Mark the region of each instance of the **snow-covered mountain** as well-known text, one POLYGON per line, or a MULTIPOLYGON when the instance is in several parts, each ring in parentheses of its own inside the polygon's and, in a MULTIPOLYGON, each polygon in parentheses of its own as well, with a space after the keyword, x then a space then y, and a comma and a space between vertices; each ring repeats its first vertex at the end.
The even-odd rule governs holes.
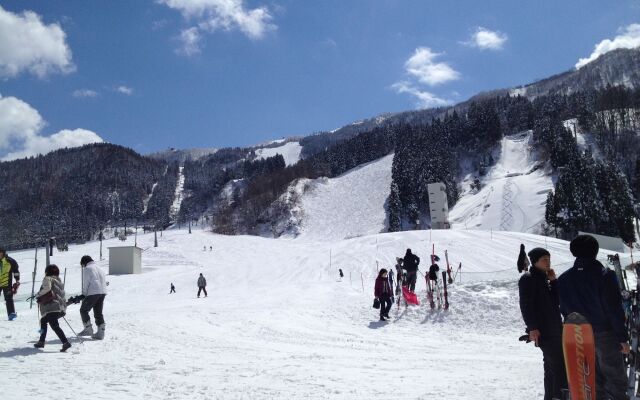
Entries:
MULTIPOLYGON (((517 342, 524 329, 518 309, 516 259, 520 242, 530 248, 543 245, 551 251, 554 268, 560 273, 572 265, 567 242, 528 234, 455 230, 398 232, 336 241, 276 240, 245 236, 220 236, 194 229, 190 236, 186 230, 169 230, 158 236, 159 247, 153 248, 153 234, 138 235, 138 245, 143 248, 141 275, 108 275, 109 287, 105 302, 106 340, 78 342, 66 321, 77 331, 82 327, 78 305, 70 305, 61 326, 74 346, 66 353, 59 353, 60 343, 50 330, 44 350, 33 349, 38 333, 37 308, 29 309, 30 273, 34 263, 34 250, 11 253, 25 273, 16 300, 18 319, 1 322, 0 354, 3 368, 11 373, 0 380, 11 385, 11 398, 21 399, 50 397, 54 390, 56 398, 143 399, 271 399, 294 398, 317 399, 469 399, 484 395, 496 400, 531 399, 543 397, 542 353, 532 345, 517 342), (425 283, 420 279, 416 291, 423 305, 392 307, 390 323, 378 322, 377 310, 371 308, 376 267, 388 267, 409 247, 425 262, 433 244, 440 257, 446 248, 455 271, 461 261, 463 267, 449 288, 450 310, 431 310, 425 304, 425 283), (196 298, 196 281, 200 272, 207 278, 208 298, 196 298), (168 295, 170 282, 176 286, 176 293, 168 295), (343 270, 345 277, 339 280, 338 269, 343 270)), ((54 254, 51 260, 66 272, 66 292, 68 296, 80 293, 80 256, 88 254, 98 260, 99 242, 71 246, 68 252, 54 254)), ((40 251, 35 288, 42 279, 42 255, 40 251)), ((116 239, 104 241, 104 248, 121 245, 116 239)), ((108 272, 106 259, 97 264, 108 272)))
POLYGON ((152 153, 148 155, 149 157, 162 160, 169 162, 174 162, 183 163, 188 160, 192 160, 194 161, 206 156, 213 154, 219 149, 215 148, 202 148, 180 149, 171 148, 166 150, 152 153))

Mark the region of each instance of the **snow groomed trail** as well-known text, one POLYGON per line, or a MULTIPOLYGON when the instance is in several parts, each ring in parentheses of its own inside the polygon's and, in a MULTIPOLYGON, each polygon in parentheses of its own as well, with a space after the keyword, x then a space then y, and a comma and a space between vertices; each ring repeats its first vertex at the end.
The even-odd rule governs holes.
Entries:
POLYGON ((537 163, 531 149, 532 135, 531 130, 514 135, 506 136, 502 139, 500 156, 496 163, 489 171, 482 183, 484 187, 477 193, 467 193, 462 196, 450 212, 450 220, 453 227, 460 229, 474 229, 527 232, 532 233, 540 232, 540 225, 544 220, 544 215, 547 193, 554 188, 551 177, 541 168, 536 168, 537 163))
MULTIPOLYGON (((72 339, 73 348, 61 355, 57 338, 50 331, 44 352, 31 347, 37 338, 37 315, 24 300, 29 293, 34 251, 11 253, 21 265, 23 281, 16 303, 19 317, 16 321, 0 321, 0 364, 7 373, 0 375, 0 383, 11 388, 11 398, 104 399, 471 399, 485 396, 494 399, 537 399, 542 397, 541 351, 516 340, 524 332, 518 306, 516 260, 521 241, 529 248, 546 244, 558 271, 566 269, 572 260, 566 242, 527 234, 472 231, 432 231, 418 231, 375 235, 334 242, 217 236, 203 231, 165 231, 154 249, 152 234, 138 236, 138 243, 144 250, 142 275, 108 276, 109 292, 105 304, 106 340, 80 343, 72 339), (440 257, 447 248, 453 264, 463 263, 462 282, 450 286, 450 310, 430 310, 425 304, 425 283, 420 279, 416 290, 423 305, 408 308, 392 306, 390 323, 378 322, 377 310, 371 308, 376 267, 387 267, 409 247, 422 258, 423 271, 433 242, 440 257), (201 271, 207 279, 209 298, 196 298, 196 280, 201 271), (171 281, 178 293, 168 295, 171 281), (343 269, 345 278, 338 280, 338 267, 343 269)), ((80 280, 79 258, 86 253, 98 258, 98 243, 88 243, 54 255, 51 261, 67 269, 67 295, 79 294, 80 280)), ((78 305, 70 305, 67 318, 77 331, 81 326, 78 305)), ((43 263, 41 250, 36 289, 42 278, 43 263)), ((104 248, 123 244, 116 240, 108 240, 104 248)), ((60 321, 66 334, 73 336, 64 320, 60 321)), ((107 270, 107 260, 98 263, 107 270)))

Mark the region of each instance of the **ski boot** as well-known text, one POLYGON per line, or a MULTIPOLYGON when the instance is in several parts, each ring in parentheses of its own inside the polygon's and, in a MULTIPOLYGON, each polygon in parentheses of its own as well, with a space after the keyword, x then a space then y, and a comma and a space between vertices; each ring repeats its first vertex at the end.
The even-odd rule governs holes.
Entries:
POLYGON ((66 342, 62 344, 62 349, 61 347, 60 352, 67 352, 65 351, 71 347, 71 344, 68 342, 66 342))
POLYGON ((39 341, 34 344, 35 349, 36 348, 43 348, 45 346, 45 342, 43 341, 39 341))
POLYGON ((92 325, 90 320, 84 323, 84 328, 80 333, 79 331, 78 336, 92 336, 94 333, 92 325))
POLYGON ((92 339, 97 340, 102 340, 104 339, 105 331, 105 325, 104 323, 98 326, 98 331, 94 334, 92 335, 92 339))
POLYGON ((17 314, 14 312, 15 313, 10 313, 8 316, 8 320, 11 321, 15 320, 17 318, 17 314))

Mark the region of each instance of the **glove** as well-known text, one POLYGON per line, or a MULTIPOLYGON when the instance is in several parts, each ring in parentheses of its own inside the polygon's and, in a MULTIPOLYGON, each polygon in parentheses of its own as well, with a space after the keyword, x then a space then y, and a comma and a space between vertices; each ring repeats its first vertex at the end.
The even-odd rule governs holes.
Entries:
POLYGON ((20 283, 19 282, 15 282, 12 287, 12 293, 15 294, 16 294, 20 285, 20 283))

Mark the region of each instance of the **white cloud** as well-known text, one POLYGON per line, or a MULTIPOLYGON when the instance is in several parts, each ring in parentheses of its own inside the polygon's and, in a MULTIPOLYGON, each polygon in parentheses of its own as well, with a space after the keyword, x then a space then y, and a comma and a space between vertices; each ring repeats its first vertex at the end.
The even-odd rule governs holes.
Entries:
POLYGON ((632 24, 619 30, 620 34, 613 39, 606 39, 597 44, 589 57, 579 59, 575 66, 578 69, 598 58, 601 55, 610 51, 621 48, 626 48, 628 49, 638 47, 640 46, 640 24, 632 24))
POLYGON ((182 42, 182 46, 175 51, 179 54, 182 54, 188 56, 193 56, 201 53, 200 43, 201 41, 201 36, 199 30, 195 27, 191 27, 193 28, 186 29, 181 32, 179 40, 182 42))
POLYGON ((479 26, 468 41, 463 43, 471 46, 476 47, 482 50, 501 50, 508 39, 508 36, 498 31, 492 31, 488 29, 479 26))
POLYGON ((46 124, 38 112, 27 103, 14 97, 0 97, 0 151, 6 153, 1 160, 5 161, 47 153, 54 150, 66 147, 75 147, 90 143, 103 142, 102 138, 95 133, 86 129, 62 130, 50 136, 41 136, 40 132, 46 124))
POLYGON ((239 30, 252 40, 262 39, 267 32, 277 28, 272 22, 273 18, 268 8, 263 6, 252 9, 245 8, 244 0, 157 0, 158 2, 178 11, 188 20, 196 24, 182 31, 180 37, 183 47, 180 53, 187 55, 193 55, 200 52, 199 44, 202 31, 211 33, 220 30, 230 31, 235 29, 239 30))
POLYGON ((80 89, 76 90, 72 93, 73 97, 80 98, 93 98, 98 96, 98 94, 96 91, 88 89, 80 89))
POLYGON ((412 85, 410 82, 402 81, 403 82, 398 82, 392 85, 391 88, 400 94, 409 94, 413 96, 417 99, 417 106, 420 108, 427 108, 443 106, 450 104, 451 102, 448 100, 440 98, 433 94, 429 92, 420 89, 412 85))
POLYGON ((418 81, 427 85, 433 86, 456 80, 460 78, 460 74, 445 62, 435 62, 435 59, 443 53, 434 53, 429 47, 418 47, 413 54, 405 63, 405 68, 408 74, 418 79, 418 81))
POLYGON ((129 96, 133 94, 134 91, 133 88, 128 87, 123 85, 119 86, 115 89, 115 90, 119 93, 129 96))
POLYGON ((72 53, 66 42, 66 35, 58 23, 54 23, 49 25, 45 25, 38 14, 31 11, 25 11, 21 14, 15 14, 4 9, 0 5, 0 77, 5 79, 13 77, 25 71, 32 73, 40 78, 44 78, 51 73, 68 73, 74 71, 75 67, 72 61, 72 53))

